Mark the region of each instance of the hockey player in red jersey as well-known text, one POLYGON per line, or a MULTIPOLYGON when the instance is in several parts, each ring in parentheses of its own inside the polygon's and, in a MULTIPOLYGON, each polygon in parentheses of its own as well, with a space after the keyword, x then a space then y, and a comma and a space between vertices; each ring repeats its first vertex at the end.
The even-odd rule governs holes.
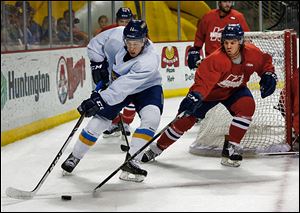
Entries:
POLYGON ((263 52, 251 43, 244 43, 244 32, 239 24, 229 24, 224 29, 221 36, 221 47, 202 61, 196 72, 194 82, 187 95, 181 103, 179 108, 178 113, 185 111, 186 116, 178 120, 163 133, 156 143, 150 144, 150 148, 145 152, 142 161, 147 162, 161 154, 161 152, 177 140, 194 125, 196 119, 203 119, 208 111, 215 106, 220 103, 224 105, 233 117, 229 130, 229 134, 225 136, 221 164, 228 166, 238 167, 242 159, 240 142, 247 131, 252 119, 255 109, 255 102, 251 93, 247 86, 250 76, 255 72, 261 77, 260 84, 261 97, 265 98, 274 92, 277 84, 277 79, 272 62, 272 57, 268 54, 263 52))
POLYGON ((221 46, 220 41, 221 33, 225 26, 229 24, 240 24, 244 31, 245 32, 250 31, 243 14, 232 8, 233 1, 218 1, 218 9, 214 9, 205 14, 202 18, 198 23, 197 30, 195 35, 194 46, 189 49, 188 56, 188 65, 190 69, 196 68, 200 62, 200 51, 205 43, 205 55, 206 57, 221 46))

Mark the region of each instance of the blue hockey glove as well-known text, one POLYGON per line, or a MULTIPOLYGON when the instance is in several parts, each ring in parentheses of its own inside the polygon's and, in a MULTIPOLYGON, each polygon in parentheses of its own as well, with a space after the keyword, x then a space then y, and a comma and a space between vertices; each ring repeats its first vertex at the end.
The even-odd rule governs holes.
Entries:
POLYGON ((99 111, 103 109, 106 104, 103 100, 98 92, 93 92, 90 98, 83 101, 79 107, 77 109, 81 115, 84 114, 85 114, 85 117, 89 117, 93 116, 99 111))
POLYGON ((195 113, 195 112, 202 104, 203 99, 200 93, 193 91, 189 93, 188 93, 186 97, 185 97, 181 103, 179 108, 178 113, 179 114, 184 111, 186 112, 185 114, 191 115, 195 113))
POLYGON ((107 87, 109 83, 109 77, 108 66, 109 66, 107 61, 106 59, 102 62, 96 62, 90 61, 90 65, 92 73, 92 77, 95 84, 97 85, 100 82, 98 81, 102 81, 103 87, 103 89, 107 88, 107 87))
POLYGON ((264 98, 270 96, 275 91, 277 82, 277 75, 275 73, 269 72, 267 72, 263 74, 259 83, 260 85, 261 97, 264 98))
POLYGON ((200 56, 200 52, 194 47, 191 47, 188 51, 188 67, 191 69, 197 68, 199 63, 201 60, 200 56))

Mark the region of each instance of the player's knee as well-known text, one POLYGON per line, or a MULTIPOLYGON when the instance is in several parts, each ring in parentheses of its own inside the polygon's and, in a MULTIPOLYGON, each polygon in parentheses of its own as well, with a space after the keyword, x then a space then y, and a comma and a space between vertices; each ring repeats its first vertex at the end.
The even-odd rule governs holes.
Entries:
POLYGON ((197 118, 193 116, 186 116, 188 117, 184 117, 178 120, 172 125, 172 129, 173 129, 177 132, 183 133, 187 131, 191 128, 193 127, 196 122, 197 118))
POLYGON ((161 116, 160 114, 160 110, 157 106, 153 105, 148 105, 141 109, 139 113, 141 120, 141 126, 138 128, 147 128, 145 129, 151 128, 151 130, 155 132, 157 129, 159 125, 161 116))
POLYGON ((234 115, 245 117, 252 117, 255 111, 255 103, 254 98, 246 96, 248 97, 243 97, 241 98, 232 105, 231 110, 236 114, 234 115))
POLYGON ((93 117, 89 122, 85 128, 83 129, 87 132, 92 136, 98 138, 102 133, 105 130, 111 125, 112 121, 101 117, 93 117))

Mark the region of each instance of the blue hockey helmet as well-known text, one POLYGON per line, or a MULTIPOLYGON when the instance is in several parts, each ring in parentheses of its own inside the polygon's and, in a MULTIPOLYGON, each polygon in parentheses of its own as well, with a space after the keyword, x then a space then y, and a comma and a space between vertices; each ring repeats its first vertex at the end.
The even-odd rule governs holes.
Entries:
POLYGON ((116 15, 117 19, 132 19, 133 15, 131 10, 129 10, 131 9, 126 7, 122 7, 117 11, 116 15))
POLYGON ((148 29, 146 22, 142 20, 131 20, 124 29, 123 34, 123 39, 142 39, 147 37, 148 29))
POLYGON ((240 24, 228 24, 224 29, 222 32, 221 37, 221 43, 223 44, 225 39, 231 39, 229 40, 235 39, 239 40, 241 45, 243 44, 244 40, 244 32, 240 24))

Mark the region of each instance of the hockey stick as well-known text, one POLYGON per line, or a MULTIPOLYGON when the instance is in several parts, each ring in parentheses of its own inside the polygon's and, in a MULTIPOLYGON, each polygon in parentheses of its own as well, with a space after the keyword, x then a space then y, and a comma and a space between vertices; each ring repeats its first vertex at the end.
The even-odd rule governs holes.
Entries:
POLYGON ((123 120, 121 113, 119 113, 120 123, 121 128, 122 130, 122 134, 124 135, 126 143, 126 145, 122 144, 120 146, 122 151, 127 152, 129 151, 129 144, 127 136, 125 130, 123 120))
MULTIPOLYGON (((29 199, 33 198, 44 182, 58 161, 66 148, 70 142, 73 136, 79 127, 83 120, 85 116, 85 114, 82 114, 76 124, 65 142, 45 173, 34 189, 31 191, 26 191, 17 189, 12 187, 8 187, 6 190, 6 195, 12 198, 21 199, 29 199)), ((101 80, 96 86, 96 88, 91 92, 96 92, 100 90, 102 87, 103 85, 101 80)))
POLYGON ((120 166, 113 172, 104 180, 97 186, 94 188, 93 193, 95 194, 100 187, 102 186, 116 174, 122 167, 134 158, 139 154, 155 140, 163 133, 164 133, 166 129, 176 121, 181 118, 181 117, 185 115, 185 112, 183 112, 178 115, 167 125, 158 133, 149 141, 134 154, 129 158, 120 166))
POLYGON ((299 152, 294 152, 290 151, 292 152, 280 152, 266 153, 259 153, 256 155, 263 156, 276 156, 289 155, 293 155, 297 156, 298 155, 299 157, 299 152))
MULTIPOLYGON (((120 147, 122 151, 127 152, 129 149, 129 145, 127 137, 125 133, 125 129, 123 124, 123 120, 121 115, 119 112, 119 116, 121 125, 122 132, 124 136, 126 141, 126 145, 121 144, 120 147)), ((98 92, 103 86, 102 81, 101 81, 96 85, 96 89, 95 87, 94 92, 98 92)))
POLYGON ((29 199, 33 198, 44 182, 56 164, 60 158, 64 151, 67 146, 71 140, 73 136, 79 127, 83 120, 85 116, 86 115, 82 114, 71 132, 69 136, 54 159, 45 173, 34 189, 31 191, 25 191, 17 189, 12 187, 8 187, 6 190, 6 195, 12 198, 21 199, 29 199))
POLYGON ((99 81, 95 88, 92 92, 98 92, 101 88, 102 90, 103 85, 102 81, 99 81))

